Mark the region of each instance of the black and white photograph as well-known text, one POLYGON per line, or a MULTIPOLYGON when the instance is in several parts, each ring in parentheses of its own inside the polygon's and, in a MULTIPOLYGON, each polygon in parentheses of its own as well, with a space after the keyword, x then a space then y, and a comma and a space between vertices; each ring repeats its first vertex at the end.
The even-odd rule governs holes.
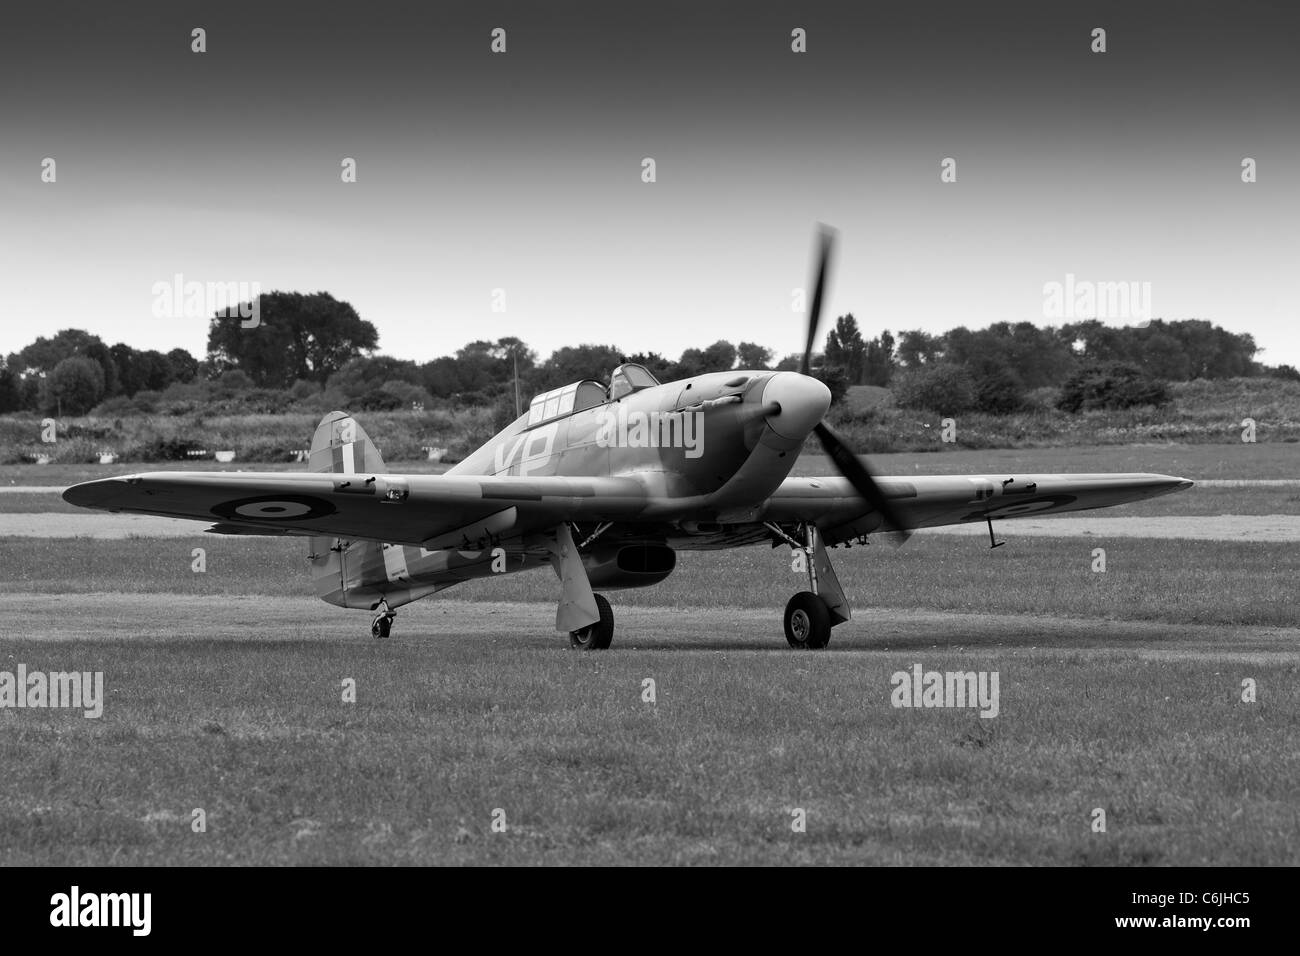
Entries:
POLYGON ((147 888, 314 873, 361 867, 858 867, 967 872, 962 881, 993 899, 1008 867, 1023 886, 1105 871, 1108 889, 1070 904, 1108 939, 1170 928, 1235 946, 1263 927, 1251 873, 1300 863, 1300 110, 1299 9, 1282 2, 521 2, 47 2, 5 9, 0 44, 0 880, 41 885, 23 921, 90 940, 185 931, 180 908, 147 888))

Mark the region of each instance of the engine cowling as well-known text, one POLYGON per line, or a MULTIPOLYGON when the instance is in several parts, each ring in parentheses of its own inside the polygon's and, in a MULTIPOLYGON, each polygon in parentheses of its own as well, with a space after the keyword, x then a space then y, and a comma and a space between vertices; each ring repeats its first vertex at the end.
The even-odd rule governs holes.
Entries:
POLYGON ((614 589, 643 587, 659 583, 668 577, 676 567, 676 552, 666 545, 624 545, 595 551, 583 557, 592 588, 614 589))

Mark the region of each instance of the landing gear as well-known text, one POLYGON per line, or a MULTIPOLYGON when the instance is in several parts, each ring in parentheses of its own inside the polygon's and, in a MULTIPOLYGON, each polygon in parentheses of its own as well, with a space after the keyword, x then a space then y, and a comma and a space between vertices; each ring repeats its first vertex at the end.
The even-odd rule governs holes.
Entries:
POLYGON ((815 525, 807 524, 802 527, 805 542, 801 543, 777 525, 769 523, 767 527, 779 538, 788 542, 797 553, 802 552, 809 580, 810 590, 797 593, 788 602, 784 615, 784 628, 788 643, 796 649, 822 649, 829 643, 832 627, 850 620, 850 608, 833 569, 824 543, 815 525))
POLYGON ((393 620, 397 613, 390 609, 385 601, 381 601, 378 607, 379 612, 373 620, 371 628, 371 637, 379 639, 389 638, 393 620))
POLYGON ((829 609, 821 597, 810 591, 803 591, 794 595, 787 604, 784 614, 784 629, 789 644, 796 649, 822 649, 828 644, 831 634, 832 623, 829 609))
POLYGON ((584 650, 601 650, 609 648, 612 641, 614 622, 612 610, 608 601, 601 594, 593 594, 600 616, 600 620, 580 629, 570 632, 571 647, 584 650))

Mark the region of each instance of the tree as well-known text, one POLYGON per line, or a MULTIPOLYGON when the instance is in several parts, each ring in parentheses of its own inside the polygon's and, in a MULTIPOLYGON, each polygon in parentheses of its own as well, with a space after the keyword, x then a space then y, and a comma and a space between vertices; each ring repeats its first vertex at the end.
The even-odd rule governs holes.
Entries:
POLYGON ((327 387, 338 390, 342 398, 349 401, 369 392, 381 389, 388 382, 402 382, 414 385, 423 390, 423 378, 420 368, 415 362, 381 355, 370 357, 359 357, 351 360, 329 378, 327 387))
POLYGON ((117 343, 110 348, 110 356, 113 360, 118 386, 118 393, 129 396, 144 388, 142 371, 136 361, 136 351, 130 346, 124 343, 117 343))
POLYGON ((442 356, 420 366, 424 387, 433 395, 441 398, 448 398, 461 391, 460 379, 456 360, 449 356, 442 356))
POLYGON ((99 364, 104 378, 105 395, 117 394, 119 390, 117 370, 109 350, 99 337, 80 329, 65 329, 50 338, 39 337, 31 344, 10 358, 9 367, 17 374, 34 372, 48 374, 64 359, 78 355, 87 357, 99 364))
MULTIPOLYGON (((774 370, 779 371, 797 371, 801 368, 802 355, 797 353, 790 353, 785 356, 775 364, 774 370)), ((817 364, 820 357, 817 353, 813 355, 811 360, 813 365, 817 364)))
POLYGON ((104 374, 100 364, 85 356, 75 355, 59 362, 49 374, 46 380, 47 397, 46 402, 47 410, 72 415, 84 414, 96 405, 104 396, 104 374))
POLYGON ((1041 328, 1029 322, 1020 322, 1013 325, 998 323, 985 330, 992 335, 991 350, 998 358, 996 366, 1009 371, 1023 388, 1035 388, 1058 384, 1076 369, 1078 364, 1069 343, 1062 339, 1055 328, 1041 328))
POLYGON ((885 387, 889 385, 895 367, 894 354, 895 339, 885 329, 879 336, 870 340, 866 343, 861 384, 885 387))
POLYGON ((867 346, 861 334, 856 321, 851 313, 837 318, 835 326, 826 337, 824 367, 841 369, 850 385, 861 384, 865 370, 867 346))
POLYGON ((896 356, 898 362, 904 366, 911 368, 935 361, 941 356, 942 344, 940 338, 919 330, 911 330, 900 333, 896 356))
POLYGON ((753 342, 741 342, 736 347, 739 368, 755 370, 764 370, 768 368, 773 356, 773 351, 753 342))
POLYGON ((1070 343, 1077 357, 1087 363, 1096 364, 1121 360, 1127 357, 1126 346, 1122 329, 1109 327, 1094 318, 1081 322, 1068 324, 1062 327, 1060 335, 1066 342, 1070 343))
POLYGON ((20 381, 18 376, 11 370, 5 362, 0 362, 0 414, 22 410, 21 400, 20 381))
POLYGON ((172 381, 186 383, 193 381, 197 376, 199 371, 199 361, 186 350, 178 347, 173 349, 166 353, 166 359, 170 367, 172 381))
POLYGON ((706 370, 702 350, 695 348, 689 348, 683 351, 677 363, 679 377, 688 378, 703 374, 706 370))
POLYGON ((1025 404, 1025 390, 1021 381, 1015 373, 1006 367, 994 367, 975 378, 975 406, 977 410, 991 414, 1008 414, 1019 410, 1025 404))
POLYGON ((535 367, 538 354, 519 338, 511 336, 498 339, 491 347, 490 353, 502 363, 503 369, 513 376, 514 370, 516 364, 521 375, 535 367))
POLYGON ((104 345, 99 337, 78 329, 63 329, 50 338, 40 337, 10 358, 10 367, 20 373, 34 371, 48 374, 64 359, 77 355, 86 355, 88 349, 95 345, 104 345))
POLYGON ((701 354, 701 361, 704 371, 728 371, 736 367, 737 350, 733 344, 724 340, 719 340, 703 350, 701 354))
POLYGON ((208 362, 217 375, 226 369, 241 368, 259 387, 286 388, 299 378, 323 383, 349 360, 371 352, 377 347, 378 333, 372 324, 361 319, 351 305, 323 292, 306 295, 300 293, 272 292, 260 296, 258 303, 259 325, 245 328, 243 320, 217 315, 209 322, 208 362))
POLYGON ((539 391, 586 379, 590 379, 607 382, 614 369, 622 363, 622 352, 616 346, 586 344, 573 347, 564 347, 554 352, 540 368, 539 391))

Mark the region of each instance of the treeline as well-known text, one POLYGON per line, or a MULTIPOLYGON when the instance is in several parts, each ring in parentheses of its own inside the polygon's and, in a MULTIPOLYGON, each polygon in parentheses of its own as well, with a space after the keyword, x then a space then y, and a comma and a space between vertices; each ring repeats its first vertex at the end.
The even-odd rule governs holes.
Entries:
POLYGON ((1093 319, 1050 328, 1027 323, 998 323, 976 331, 961 326, 939 335, 918 331, 904 331, 896 338, 887 331, 867 340, 851 314, 839 318, 828 336, 821 365, 835 392, 838 378, 845 385, 889 386, 900 406, 952 412, 976 410, 1000 415, 1040 403, 1042 391, 1054 392, 1053 404, 1064 411, 1166 404, 1170 382, 1269 375, 1300 381, 1300 372, 1289 365, 1269 367, 1254 360, 1259 351, 1251 335, 1231 333, 1205 320, 1153 321, 1143 326, 1111 327, 1093 319))
MULTIPOLYGON (((207 351, 202 361, 180 348, 164 353, 103 342, 98 336, 73 328, 39 339, 0 362, 0 412, 25 411, 65 415, 96 414, 320 411, 337 406, 367 411, 426 407, 491 407, 498 422, 513 417, 516 394, 523 405, 537 392, 585 378, 603 380, 623 361, 642 363, 663 381, 734 368, 798 369, 799 355, 788 355, 773 365, 773 352, 756 343, 719 341, 669 358, 654 352, 628 355, 613 345, 585 344, 560 348, 543 360, 519 338, 470 342, 454 354, 424 361, 377 355, 378 331, 349 305, 326 294, 271 292, 258 298, 255 323, 217 316, 210 321, 207 351)), ((1093 320, 1044 329, 1029 323, 998 323, 978 331, 960 327, 938 336, 916 330, 865 338, 851 314, 837 319, 812 367, 839 398, 851 384, 890 386, 900 405, 944 411, 1016 411, 1035 390, 1056 389, 1055 404, 1064 410, 1161 403, 1168 394, 1164 382, 1270 374, 1300 380, 1295 368, 1261 366, 1253 339, 1200 320, 1149 323, 1146 327, 1113 328, 1093 320)))

